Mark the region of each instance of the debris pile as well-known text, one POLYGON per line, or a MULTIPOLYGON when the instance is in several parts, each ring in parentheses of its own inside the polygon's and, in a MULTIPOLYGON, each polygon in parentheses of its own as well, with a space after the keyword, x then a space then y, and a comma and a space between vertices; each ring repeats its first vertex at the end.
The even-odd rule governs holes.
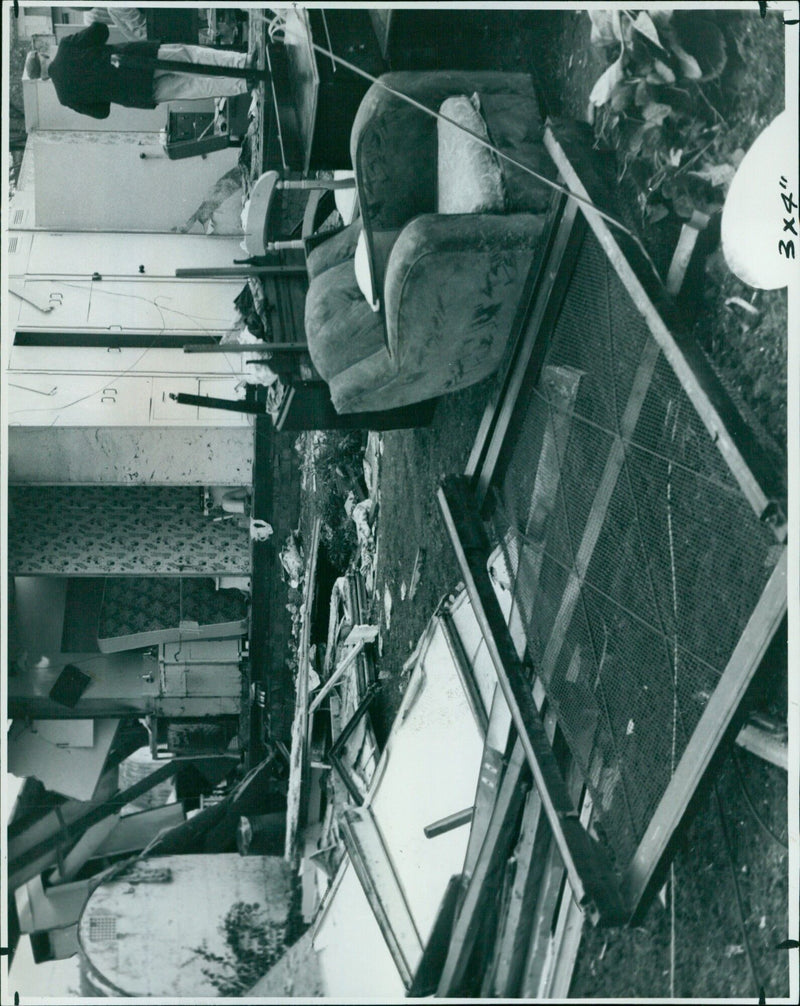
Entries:
POLYGON ((365 623, 367 597, 363 577, 353 569, 348 574, 336 580, 332 590, 327 639, 320 668, 321 676, 320 686, 310 698, 307 706, 310 791, 303 861, 304 915, 310 918, 320 901, 344 853, 340 830, 341 815, 347 807, 362 803, 377 766, 379 751, 369 712, 376 689, 376 672, 372 649, 378 629, 365 623))
POLYGON ((286 579, 291 588, 297 590, 300 586, 304 576, 304 559, 302 542, 299 531, 295 530, 290 533, 279 553, 279 559, 285 573, 286 579))

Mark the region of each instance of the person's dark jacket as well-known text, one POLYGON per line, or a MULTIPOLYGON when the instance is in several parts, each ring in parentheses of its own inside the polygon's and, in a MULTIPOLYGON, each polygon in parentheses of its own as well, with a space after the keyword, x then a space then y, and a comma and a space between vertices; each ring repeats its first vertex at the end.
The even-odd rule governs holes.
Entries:
POLYGON ((53 82, 60 103, 80 113, 100 119, 108 117, 111 103, 138 108, 155 108, 153 89, 154 70, 159 46, 157 41, 132 42, 111 46, 106 44, 109 33, 107 24, 96 22, 86 29, 66 37, 60 42, 57 54, 49 66, 49 75, 53 82))

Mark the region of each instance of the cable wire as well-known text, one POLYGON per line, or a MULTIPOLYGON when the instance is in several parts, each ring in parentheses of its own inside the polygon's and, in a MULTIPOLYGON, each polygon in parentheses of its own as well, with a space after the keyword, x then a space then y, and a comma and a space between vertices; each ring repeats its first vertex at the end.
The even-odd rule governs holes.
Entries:
POLYGON ((730 838, 717 783, 714 783, 714 794, 732 879, 734 888, 737 909, 749 970, 755 989, 756 994, 760 996, 762 987, 758 979, 752 950, 745 920, 745 916, 740 887, 730 838))
POLYGON ((788 851, 788 842, 775 833, 767 823, 757 809, 747 787, 740 761, 737 753, 733 750, 732 757, 734 766, 740 785, 743 797, 752 815, 761 828, 773 841, 784 849, 788 851))

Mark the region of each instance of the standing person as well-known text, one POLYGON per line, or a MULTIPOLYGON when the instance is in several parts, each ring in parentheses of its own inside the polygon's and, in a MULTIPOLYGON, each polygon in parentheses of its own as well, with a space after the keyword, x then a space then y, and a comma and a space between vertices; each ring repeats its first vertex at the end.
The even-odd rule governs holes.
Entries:
POLYGON ((245 92, 263 78, 252 66, 253 57, 247 54, 185 44, 160 44, 156 41, 140 41, 108 46, 108 25, 96 22, 82 31, 67 36, 60 42, 56 57, 50 62, 42 53, 38 54, 39 74, 32 53, 25 65, 29 75, 52 79, 60 103, 82 114, 101 119, 109 116, 111 103, 138 108, 154 108, 159 103, 171 100, 231 96, 245 92), (237 71, 238 76, 205 76, 198 64, 237 71), (178 72, 178 68, 158 66, 160 60, 186 64, 186 72, 178 72))

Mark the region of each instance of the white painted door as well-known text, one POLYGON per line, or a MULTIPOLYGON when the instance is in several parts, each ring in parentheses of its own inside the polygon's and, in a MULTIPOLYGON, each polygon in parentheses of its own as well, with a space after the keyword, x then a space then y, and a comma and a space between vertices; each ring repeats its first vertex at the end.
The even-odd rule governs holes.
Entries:
MULTIPOLYGON (((8 423, 13 426, 242 426, 251 424, 251 417, 246 414, 215 409, 199 410, 197 406, 179 405, 169 397, 170 393, 185 392, 196 395, 204 384, 195 377, 154 377, 136 374, 118 375, 8 371, 8 423)), ((213 391, 222 397, 235 398, 239 377, 214 380, 213 391)))
POLYGON ((181 333, 188 335, 220 335, 234 327, 237 313, 233 301, 239 289, 225 281, 201 283, 176 279, 137 280, 52 279, 27 279, 19 288, 19 312, 15 316, 17 329, 53 332, 61 331, 181 333))
POLYGON ((180 404, 173 400, 169 395, 180 393, 208 395, 231 400, 238 399, 237 385, 242 380, 237 374, 226 378, 168 377, 157 376, 152 378, 152 396, 151 425, 180 425, 235 426, 249 425, 251 417, 243 413, 194 405, 180 404))
POLYGON ((9 425, 37 426, 130 426, 147 425, 150 421, 151 378, 139 376, 112 376, 50 373, 42 374, 8 373, 9 404, 8 419, 9 425))
POLYGON ((90 294, 91 280, 81 280, 27 279, 21 291, 25 299, 20 301, 19 313, 17 317, 17 327, 35 330, 81 330, 87 327, 89 316, 90 294))
POLYGON ((199 377, 206 374, 229 378, 239 373, 246 377, 245 354, 237 353, 184 353, 182 347, 191 337, 175 336, 175 348, 41 346, 14 345, 9 348, 9 369, 14 371, 101 374, 130 373, 199 377))
POLYGON ((87 322, 88 328, 93 331, 125 331, 182 332, 197 334, 217 335, 233 327, 236 321, 236 310, 232 301, 238 291, 225 282, 194 283, 181 280, 160 279, 155 281, 113 280, 92 283, 87 322))

